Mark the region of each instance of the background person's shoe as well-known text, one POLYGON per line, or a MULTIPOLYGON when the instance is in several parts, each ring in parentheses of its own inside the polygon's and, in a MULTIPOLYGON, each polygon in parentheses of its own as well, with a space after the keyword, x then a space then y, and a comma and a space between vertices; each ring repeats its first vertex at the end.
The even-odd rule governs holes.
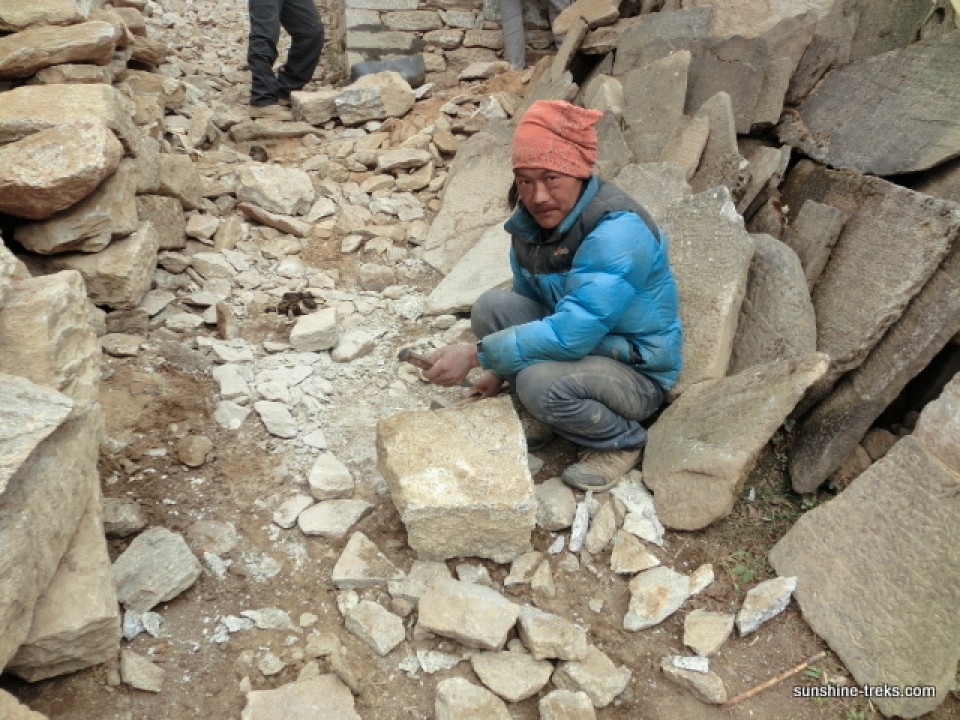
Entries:
POLYGON ((642 449, 635 450, 587 450, 582 452, 579 461, 565 470, 561 477, 562 481, 569 486, 584 491, 602 492, 611 489, 634 467, 642 455, 642 449))

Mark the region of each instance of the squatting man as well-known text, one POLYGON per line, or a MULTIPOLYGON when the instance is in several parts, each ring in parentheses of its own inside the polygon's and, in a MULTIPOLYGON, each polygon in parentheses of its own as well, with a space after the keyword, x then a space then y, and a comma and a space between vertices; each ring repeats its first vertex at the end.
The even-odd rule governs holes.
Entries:
POLYGON ((682 335, 677 287, 668 259, 667 238, 646 211, 624 191, 592 174, 598 153, 595 125, 603 113, 559 101, 534 102, 519 121, 512 144, 513 184, 509 193, 512 214, 504 225, 511 238, 512 290, 488 290, 473 305, 470 323, 479 343, 449 345, 436 350, 423 377, 441 386, 458 385, 475 366, 485 369, 467 393, 470 398, 486 398, 498 394, 507 383, 528 415, 524 423, 529 450, 541 449, 558 434, 581 447, 579 460, 564 471, 562 481, 579 490, 607 491, 638 463, 647 438, 642 422, 657 411, 680 372, 682 335))

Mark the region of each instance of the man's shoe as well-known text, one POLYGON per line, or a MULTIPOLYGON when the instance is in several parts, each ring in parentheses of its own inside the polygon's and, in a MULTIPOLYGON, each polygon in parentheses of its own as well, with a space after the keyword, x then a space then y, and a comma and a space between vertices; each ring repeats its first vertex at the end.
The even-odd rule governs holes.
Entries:
POLYGON ((520 419, 527 445, 528 452, 534 452, 543 449, 556 437, 556 433, 547 425, 536 418, 525 409, 520 412, 520 419))
POLYGON ((582 491, 602 492, 611 489, 634 467, 642 455, 642 449, 635 450, 587 450, 582 452, 580 459, 577 463, 568 467, 561 476, 562 481, 569 486, 582 491))

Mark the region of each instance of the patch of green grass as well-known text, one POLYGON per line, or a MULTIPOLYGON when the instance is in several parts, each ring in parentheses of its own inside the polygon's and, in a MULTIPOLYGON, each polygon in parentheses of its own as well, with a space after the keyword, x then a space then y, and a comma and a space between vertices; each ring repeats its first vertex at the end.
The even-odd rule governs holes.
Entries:
POLYGON ((729 560, 723 562, 723 566, 730 576, 735 590, 738 594, 744 592, 757 581, 762 571, 763 560, 754 556, 751 551, 743 549, 735 551, 730 555, 729 560))

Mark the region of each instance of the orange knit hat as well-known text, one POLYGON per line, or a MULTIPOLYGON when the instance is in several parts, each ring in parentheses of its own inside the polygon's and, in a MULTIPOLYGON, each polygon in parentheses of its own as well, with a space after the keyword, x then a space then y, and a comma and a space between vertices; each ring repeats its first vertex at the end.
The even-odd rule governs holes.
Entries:
POLYGON ((512 169, 547 169, 578 178, 586 178, 590 176, 597 157, 597 138, 594 126, 603 115, 600 111, 587 109, 562 101, 535 101, 522 116, 516 130, 512 147, 512 169))

